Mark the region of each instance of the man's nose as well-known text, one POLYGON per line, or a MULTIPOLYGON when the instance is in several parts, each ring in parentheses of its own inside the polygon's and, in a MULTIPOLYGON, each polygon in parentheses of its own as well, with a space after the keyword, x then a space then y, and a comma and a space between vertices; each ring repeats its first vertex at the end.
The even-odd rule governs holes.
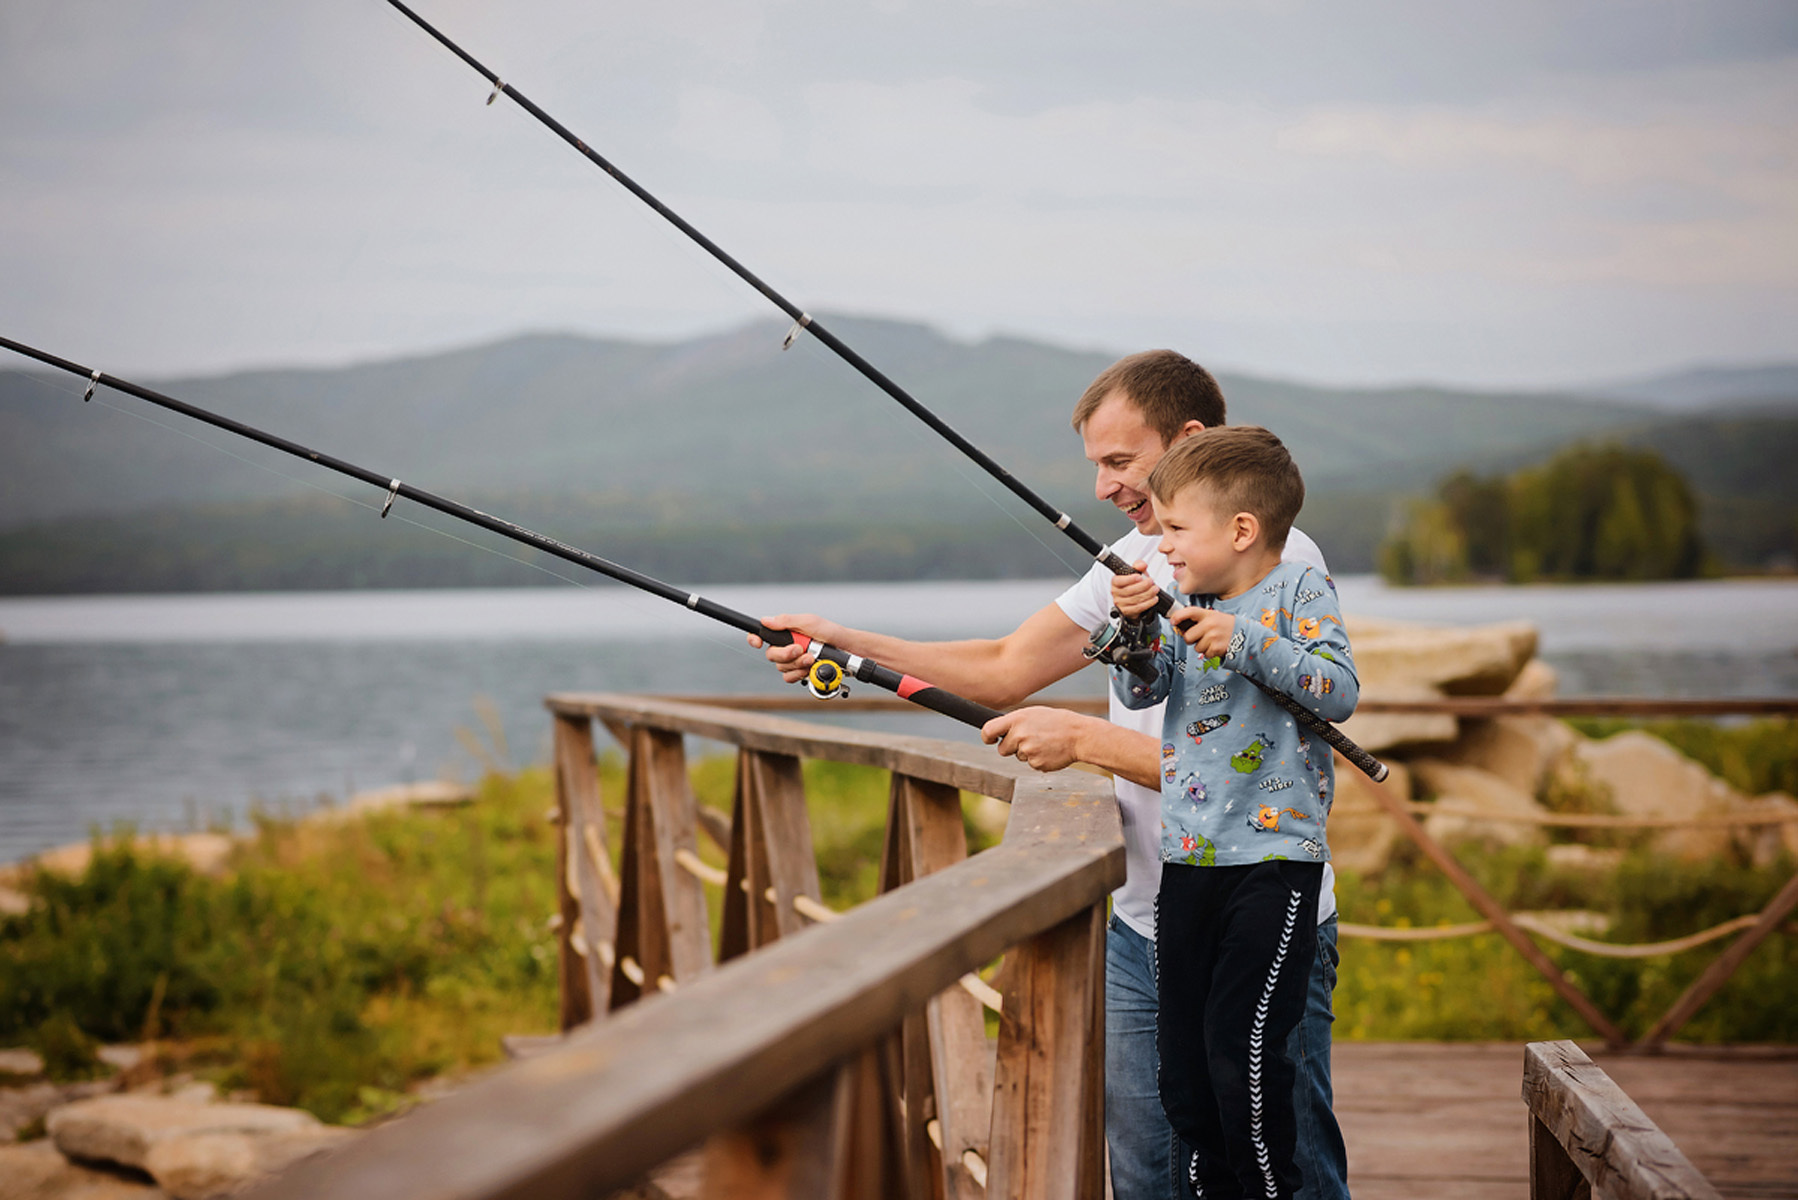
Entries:
POLYGON ((1101 501, 1108 500, 1117 491, 1120 485, 1118 480, 1102 469, 1096 476, 1095 489, 1095 497, 1101 501))

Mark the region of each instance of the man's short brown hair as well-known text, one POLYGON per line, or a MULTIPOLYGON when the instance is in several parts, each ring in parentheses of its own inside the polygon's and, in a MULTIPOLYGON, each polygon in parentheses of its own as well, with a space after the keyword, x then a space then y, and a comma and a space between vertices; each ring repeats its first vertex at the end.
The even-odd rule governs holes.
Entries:
POLYGON ((1185 489, 1201 482, 1210 488, 1222 515, 1249 512, 1259 520, 1268 547, 1283 550, 1289 531, 1303 504, 1305 491, 1300 471, 1281 441, 1267 429, 1255 425, 1207 429, 1176 444, 1164 455, 1147 479, 1148 490, 1162 503, 1171 502, 1185 489))
POLYGON ((1223 394, 1215 378, 1204 368, 1172 350, 1160 349, 1131 354, 1111 365, 1090 384, 1073 411, 1072 426, 1080 431, 1100 406, 1115 391, 1121 391, 1140 412, 1146 424, 1160 435, 1164 445, 1171 443, 1188 421, 1197 420, 1208 428, 1226 425, 1226 409, 1223 394))

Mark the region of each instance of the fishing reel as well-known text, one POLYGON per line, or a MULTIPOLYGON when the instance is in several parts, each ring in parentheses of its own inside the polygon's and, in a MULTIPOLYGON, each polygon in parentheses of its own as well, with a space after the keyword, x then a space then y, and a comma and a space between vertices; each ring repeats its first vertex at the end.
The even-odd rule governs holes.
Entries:
POLYGON ((1088 644, 1081 650, 1084 658, 1124 669, 1146 682, 1152 682, 1155 676, 1153 665, 1155 650, 1152 644, 1152 628, 1151 623, 1124 617, 1115 607, 1110 610, 1110 619, 1090 630, 1088 644))
POLYGON ((838 663, 820 657, 813 663, 806 677, 805 684, 808 691, 816 698, 822 700, 847 697, 850 691, 847 673, 838 663))

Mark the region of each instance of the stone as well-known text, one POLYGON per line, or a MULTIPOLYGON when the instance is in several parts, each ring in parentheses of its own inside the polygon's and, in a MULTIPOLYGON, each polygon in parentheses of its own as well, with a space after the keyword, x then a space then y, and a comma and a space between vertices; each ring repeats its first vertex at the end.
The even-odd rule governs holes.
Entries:
POLYGON ((20 1131, 45 1117, 51 1111, 74 1101, 112 1092, 116 1086, 113 1080, 95 1080, 70 1083, 39 1082, 25 1086, 0 1089, 0 1144, 16 1142, 20 1131))
POLYGON ((1336 792, 1325 830, 1336 871, 1364 874, 1376 873, 1387 865, 1394 847, 1405 838, 1398 825, 1374 796, 1377 789, 1405 804, 1411 800, 1411 772, 1403 762, 1388 762, 1390 773, 1385 783, 1377 784, 1339 756, 1335 760, 1336 792))
MULTIPOLYGON (((1502 777, 1487 771, 1436 759, 1422 759, 1411 763, 1418 791, 1433 797, 1439 807, 1505 816, 1532 817, 1546 816, 1547 812, 1534 798, 1502 777)), ((1492 820, 1449 812, 1435 812, 1424 818, 1424 831, 1439 842, 1476 840, 1510 846, 1544 844, 1547 838, 1542 825, 1522 821, 1492 820)))
MULTIPOLYGON (((1342 732, 1362 748, 1374 754, 1398 748, 1445 745, 1454 742, 1460 734, 1459 722, 1452 716, 1440 713, 1383 713, 1359 711, 1338 726, 1342 732)), ((1387 687, 1362 688, 1362 700, 1428 700, 1441 698, 1441 691, 1426 687, 1387 687)))
POLYGON ((9 1200, 162 1200, 168 1193, 140 1176, 70 1162, 46 1139, 21 1144, 0 1146, 0 1195, 9 1200))
POLYGON ((357 1136, 354 1130, 320 1125, 315 1128, 269 1133, 210 1132, 168 1139, 150 1147, 146 1163, 148 1171, 169 1195, 179 1200, 207 1200, 232 1194, 281 1172, 304 1159, 323 1153, 357 1136))
POLYGON ((51 1112, 46 1123, 49 1135, 65 1156, 110 1162, 145 1169, 150 1149, 160 1141, 206 1133, 266 1134, 319 1128, 318 1118, 302 1110, 255 1104, 210 1104, 155 1096, 121 1095, 82 1100, 51 1112))
POLYGON ((1798 800, 1784 793, 1773 793, 1740 802, 1739 808, 1741 812, 1787 818, 1783 822, 1757 826, 1743 825, 1734 827, 1733 838, 1737 848, 1755 867, 1762 868, 1773 865, 1783 853, 1798 857, 1798 819, 1798 800))
POLYGON ((1476 768, 1498 776, 1531 797, 1540 796, 1554 765, 1571 752, 1578 735, 1561 720, 1543 716, 1503 716, 1462 720, 1460 736, 1453 744, 1435 752, 1434 757, 1458 765, 1476 768))
POLYGON ((1531 658, 1523 667, 1511 685, 1504 693, 1505 699, 1520 700, 1549 700, 1558 696, 1558 673, 1540 658, 1531 658))
POLYGON ((1434 687, 1449 695, 1500 695, 1509 689, 1535 654, 1538 642, 1537 628, 1530 622, 1506 622, 1470 627, 1442 627, 1351 618, 1346 625, 1363 691, 1402 688, 1434 687))
POLYGON ((28 1048, 0 1048, 0 1075, 32 1078, 42 1075, 44 1068, 43 1060, 35 1051, 28 1048))
MULTIPOLYGON (((1556 775, 1574 789, 1587 781, 1606 790, 1620 815, 1648 818, 1698 819, 1746 808, 1748 799, 1661 739, 1641 731, 1627 731, 1602 740, 1579 739, 1556 775)), ((1689 860, 1715 858, 1731 850, 1735 833, 1746 829, 1719 824, 1676 827, 1655 832, 1650 843, 1655 850, 1689 860)))

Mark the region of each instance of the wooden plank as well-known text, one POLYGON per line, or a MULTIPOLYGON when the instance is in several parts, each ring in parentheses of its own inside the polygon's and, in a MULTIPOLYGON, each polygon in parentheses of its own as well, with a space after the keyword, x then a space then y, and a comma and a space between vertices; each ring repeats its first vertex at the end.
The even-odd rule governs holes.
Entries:
POLYGON ((1006 1003, 1001 1018, 988 1183, 991 1195, 1046 1200, 1053 1198, 1100 1200, 1081 1168, 1091 1152, 1083 1145, 1089 1133, 1084 1074, 1092 1010, 1091 992, 1103 967, 1104 905, 1098 904, 1020 946, 1008 955, 1006 1003))
POLYGON ((602 956, 612 948, 617 922, 616 906, 590 860, 583 829, 597 823, 603 848, 603 817, 590 718, 557 715, 553 723, 553 747, 558 817, 557 873, 558 887, 560 990, 560 1028, 567 1030, 609 1010, 610 970, 602 956))
POLYGON ((800 760, 792 755, 744 750, 757 798, 761 824, 761 841, 767 866, 765 887, 774 889, 775 899, 771 904, 775 935, 788 936, 810 926, 793 905, 796 896, 821 901, 821 892, 800 760))
POLYGON ((1759 919, 1724 950, 1686 990, 1641 1040, 1640 1046, 1650 1048, 1660 1045, 1691 1018, 1728 980, 1758 945, 1780 925, 1798 904, 1798 874, 1795 874, 1760 914, 1759 919))
POLYGON ((705 1152, 705 1181, 701 1195, 722 1200, 835 1200, 839 1166, 835 1158, 840 1104, 839 1071, 827 1071, 781 1098, 764 1113, 738 1129, 712 1137, 705 1152))
POLYGON ((611 982, 614 1009, 661 989, 666 981, 682 984, 712 968, 710 937, 702 882, 677 865, 676 855, 681 849, 696 853, 696 806, 686 774, 681 735, 644 726, 632 729, 615 970, 611 982), (631 976, 633 967, 641 974, 640 980, 631 976))
POLYGON ((1720 1194, 1631 1099, 1572 1042, 1531 1043, 1525 1048, 1522 1093, 1532 1115, 1565 1150, 1580 1174, 1590 1183, 1592 1195, 1607 1200, 1721 1200, 1720 1194))
POLYGON ((553 694, 544 702, 552 712, 586 716, 633 725, 645 724, 753 749, 871 766, 925 779, 1009 801, 1018 782, 1036 774, 1030 769, 987 748, 954 741, 824 727, 775 717, 726 710, 714 706, 668 702, 645 697, 605 693, 553 694))
POLYGON ((838 1169, 831 1194, 851 1200, 909 1200, 900 1136, 902 1115, 898 1112, 893 1041, 888 1037, 843 1067, 839 1080, 835 1159, 838 1169))
POLYGON ((1408 810, 1408 805, 1385 787, 1373 786, 1365 789, 1485 919, 1491 921, 1496 931, 1514 946, 1525 958, 1607 1043, 1618 1046, 1626 1045, 1628 1040, 1619 1027, 1580 989, 1569 980, 1556 965, 1511 918, 1508 912, 1467 873, 1449 851, 1428 834, 1408 810))
MULTIPOLYGON (((1399 700, 1373 696, 1360 699, 1357 712, 1443 714, 1470 718, 1516 715, 1671 717, 1675 716, 1784 715, 1798 713, 1798 699, 1787 697, 1676 698, 1621 697, 1565 697, 1536 700, 1495 697, 1466 697, 1452 696, 1399 700)), ((688 704, 706 704, 751 712, 813 711, 819 702, 808 696, 665 695, 656 698, 688 704)), ((858 696, 829 702, 832 712, 916 712, 917 705, 889 696, 858 696)), ((1107 697, 1036 696, 1025 702, 1032 706, 1055 707, 1091 715, 1106 715, 1109 702, 1107 697)))
POLYGON ((625 1184, 714 1131, 744 1123, 823 1069, 876 1043, 919 1003, 1010 946, 1067 923, 1097 943, 1095 914, 1125 874, 1122 838, 1111 788, 1101 779, 1064 771, 1019 783, 1004 842, 979 856, 861 905, 841 918, 720 968, 652 1004, 634 1005, 572 1033, 563 1048, 498 1069, 457 1093, 374 1131, 329 1155, 302 1163, 259 1191, 264 1200, 331 1195, 337 1200, 409 1200, 422 1197, 562 1200, 625 1184))
MULTIPOLYGON (((952 1200, 983 1200, 985 1186, 975 1179, 965 1158, 970 1151, 983 1161, 989 1156, 993 1079, 988 1057, 983 1005, 958 985, 931 998, 926 1007, 924 1032, 927 1039, 935 1114, 940 1123, 940 1158, 943 1194, 952 1200)), ((967 859, 967 843, 959 790, 937 783, 895 774, 890 784, 894 797, 889 807, 901 824, 912 878, 943 870, 967 859)))
POLYGON ((1553 1132, 1532 1113, 1529 1122, 1529 1183, 1531 1200, 1591 1200, 1591 1187, 1553 1132))
MULTIPOLYGON (((944 1184, 941 1156, 928 1133, 929 1125, 938 1118, 928 1021, 924 1012, 914 1011, 905 1014, 896 1048, 899 1068, 898 1081, 902 1118, 900 1147, 907 1194, 925 1200, 942 1200, 944 1184)), ((894 773, 889 780, 889 797, 878 886, 882 895, 904 886, 916 879, 909 807, 911 792, 900 784, 904 777, 894 773)))

